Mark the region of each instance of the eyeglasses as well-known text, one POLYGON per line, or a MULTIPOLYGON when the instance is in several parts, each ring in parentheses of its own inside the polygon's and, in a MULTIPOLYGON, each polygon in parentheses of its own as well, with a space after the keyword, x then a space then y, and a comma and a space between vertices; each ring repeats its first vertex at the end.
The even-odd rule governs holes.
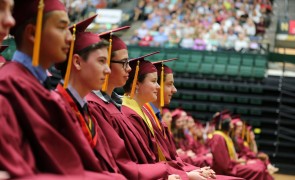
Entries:
POLYGON ((118 63, 123 65, 123 69, 126 70, 128 68, 129 64, 129 60, 127 59, 119 61, 117 61, 112 60, 109 62, 114 63, 118 63))

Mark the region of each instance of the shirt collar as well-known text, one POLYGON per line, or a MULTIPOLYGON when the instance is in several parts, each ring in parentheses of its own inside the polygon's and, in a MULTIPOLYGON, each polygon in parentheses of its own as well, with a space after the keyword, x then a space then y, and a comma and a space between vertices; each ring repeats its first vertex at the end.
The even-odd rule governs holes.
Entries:
POLYGON ((37 78, 40 83, 43 84, 47 77, 46 69, 45 71, 40 65, 36 67, 35 68, 32 64, 32 58, 24 53, 20 51, 17 50, 14 54, 12 60, 13 61, 20 63, 26 67, 33 75, 33 76, 37 78))
POLYGON ((69 84, 67 90, 68 88, 68 90, 75 99, 79 104, 81 107, 82 109, 86 103, 87 103, 85 99, 82 98, 74 88, 70 85, 69 84))
POLYGON ((160 109, 157 108, 154 104, 150 102, 151 103, 149 103, 155 113, 155 114, 160 113, 160 109))
POLYGON ((107 94, 104 92, 97 90, 98 91, 93 91, 94 95, 95 94, 106 103, 112 103, 120 110, 122 105, 122 101, 120 96, 114 92, 113 91, 111 97, 107 94))
POLYGON ((149 103, 153 110, 155 114, 160 121, 162 120, 160 108, 159 110, 154 104, 150 102, 151 103, 149 103))

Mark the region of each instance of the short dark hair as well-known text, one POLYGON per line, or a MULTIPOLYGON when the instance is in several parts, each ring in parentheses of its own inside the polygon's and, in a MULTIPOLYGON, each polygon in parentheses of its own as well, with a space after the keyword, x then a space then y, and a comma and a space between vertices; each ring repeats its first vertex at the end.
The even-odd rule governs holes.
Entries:
MULTIPOLYGON (((94 51, 98 49, 107 48, 109 44, 107 41, 103 40, 101 40, 101 41, 95 44, 93 44, 73 54, 79 54, 77 55, 81 56, 84 61, 87 61, 89 54, 94 51)), ((62 77, 64 78, 66 73, 67 65, 67 61, 66 61, 62 63, 61 63, 55 66, 57 66, 57 67, 61 72, 62 77)))
MULTIPOLYGON (((231 119, 230 118, 227 118, 219 120, 221 121, 221 128, 220 130, 223 131, 227 131, 227 133, 230 129, 230 125, 231 119)), ((216 123, 215 128, 218 129, 220 128, 219 125, 219 123, 216 123)))
MULTIPOLYGON (((26 21, 25 21, 17 27, 11 29, 12 32, 10 33, 14 35, 16 45, 17 49, 21 47, 20 46, 22 42, 23 34, 25 27, 29 24, 34 24, 35 26, 37 17, 33 17, 31 18, 26 21)), ((42 22, 42 25, 43 27, 46 22, 48 18, 52 12, 47 12, 49 13, 44 14, 42 22)))

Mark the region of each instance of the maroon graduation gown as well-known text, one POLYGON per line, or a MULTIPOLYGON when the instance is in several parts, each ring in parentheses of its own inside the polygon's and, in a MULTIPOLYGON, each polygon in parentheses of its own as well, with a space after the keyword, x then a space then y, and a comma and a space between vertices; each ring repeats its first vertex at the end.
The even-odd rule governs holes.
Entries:
POLYGON ((141 136, 138 132, 129 121, 117 108, 114 104, 109 102, 105 102, 94 94, 90 92, 86 98, 89 104, 89 109, 91 116, 95 119, 102 130, 110 146, 113 155, 115 159, 117 164, 124 175, 129 179, 154 179, 167 178, 169 174, 179 174, 183 179, 187 179, 186 173, 177 169, 172 168, 165 163, 155 163, 153 159, 155 157, 141 140, 141 136), (130 150, 130 153, 126 152, 130 150))
MULTIPOLYGON (((93 145, 92 146, 96 156, 99 160, 99 164, 104 171, 107 171, 116 173, 120 173, 119 169, 116 164, 114 160, 114 158, 110 152, 110 148, 104 135, 99 127, 96 122, 96 121, 90 118, 89 121, 91 121, 92 120, 95 133, 95 137, 92 138, 94 139, 88 139, 88 143, 93 145)), ((79 120, 80 118, 80 123, 79 121, 80 126, 84 126, 84 128, 89 128, 86 125, 84 117, 80 111, 79 113, 79 109, 77 105, 69 93, 63 88, 61 84, 58 84, 57 89, 57 91, 61 94, 65 101, 67 101, 76 115, 79 120)), ((87 136, 86 132, 84 132, 84 136, 87 136)), ((92 158, 96 159, 95 157, 92 158)))
MULTIPOLYGON (((157 133, 159 133, 154 127, 155 136, 152 134, 148 127, 140 116, 133 110, 123 105, 122 107, 122 111, 128 118, 142 136, 146 144, 150 145, 149 146, 158 157, 158 152, 156 140, 156 138, 162 136, 157 133)), ((167 141, 160 138, 158 139, 157 139, 159 143, 158 143, 161 148, 166 159, 170 164, 176 168, 180 168, 185 171, 187 172, 192 170, 199 169, 196 167, 185 163, 177 156, 172 156, 171 158, 171 154, 173 155, 177 153, 172 152, 170 148, 174 148, 170 146, 168 148, 167 144, 169 144, 162 141, 167 141)))
MULTIPOLYGON (((29 143, 33 152, 36 168, 32 169, 34 166, 30 163, 26 168, 18 171, 17 177, 21 177, 29 175, 33 173, 47 173, 69 175, 82 175, 87 177, 86 169, 91 171, 100 172, 102 171, 98 165, 98 161, 87 142, 81 131, 77 121, 69 106, 56 94, 44 88, 36 78, 22 65, 16 62, 8 62, 0 70, 0 94, 4 96, 9 101, 16 117, 17 121, 16 123, 22 131, 18 138, 29 143)), ((14 163, 9 166, 16 168, 24 168, 18 163, 14 163)), ((93 173, 90 178, 97 176, 98 179, 101 175, 93 173)), ((113 177, 125 179, 118 175, 114 175, 113 177)), ((14 144, 16 149, 23 147, 16 147, 21 144, 14 144)), ((22 154, 24 159, 26 154, 22 154)))
POLYGON ((214 134, 212 138, 213 139, 210 139, 208 143, 211 148, 211 151, 213 155, 213 167, 214 171, 218 174, 230 175, 244 178, 248 180, 264 180, 273 179, 266 171, 265 167, 264 165, 260 163, 242 165, 230 159, 228 152, 226 143, 224 139, 221 135, 215 134, 214 134))
MULTIPOLYGON (((186 172, 193 170, 197 168, 189 163, 183 162, 182 158, 187 158, 188 162, 197 163, 195 162, 200 160, 198 159, 193 159, 187 156, 183 157, 178 156, 176 152, 176 148, 173 137, 169 130, 168 126, 164 123, 159 121, 159 125, 161 126, 161 130, 158 126, 155 118, 158 118, 154 115, 152 115, 152 111, 149 107, 145 105, 143 109, 144 113, 148 116, 151 121, 156 135, 160 143, 166 158, 175 162, 183 168, 186 172)), ((242 178, 232 177, 230 176, 216 175, 216 179, 219 180, 239 180, 242 178)))
MULTIPOLYGON (((178 156, 176 152, 176 149, 175 144, 173 140, 173 138, 170 132, 169 131, 168 127, 163 124, 159 121, 155 115, 152 115, 152 111, 145 105, 143 109, 143 111, 148 117, 151 121, 155 134, 156 137, 162 149, 165 156, 166 160, 171 161, 177 162, 177 164, 181 166, 186 172, 191 171, 199 168, 187 163, 182 161, 181 157, 178 156), (159 125, 155 122, 158 121, 159 123, 159 125)), ((134 121, 134 123, 138 122, 139 121, 134 121)), ((143 124, 145 125, 145 124, 142 119, 143 124)))

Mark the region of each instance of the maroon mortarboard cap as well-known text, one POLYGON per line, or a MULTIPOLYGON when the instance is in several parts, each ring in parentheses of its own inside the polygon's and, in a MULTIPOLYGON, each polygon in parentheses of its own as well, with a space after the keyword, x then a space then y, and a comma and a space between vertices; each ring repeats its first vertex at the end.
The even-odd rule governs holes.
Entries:
POLYGON ((228 110, 223 110, 223 111, 215 113, 213 116, 212 120, 215 124, 219 123, 219 122, 232 117, 230 116, 231 112, 228 110))
POLYGON ((123 49, 127 49, 127 47, 123 40, 122 40, 117 36, 113 34, 113 33, 124 30, 130 28, 130 26, 125 26, 118 28, 105 32, 99 34, 99 36, 103 39, 108 40, 106 41, 110 41, 110 36, 112 40, 112 47, 111 52, 123 49))
POLYGON ((164 114, 169 112, 171 111, 167 108, 163 108, 162 110, 162 114, 164 114))
POLYGON ((243 121, 242 123, 241 119, 237 118, 233 119, 232 118, 232 122, 234 126, 234 127, 241 126, 243 125, 243 121))
POLYGON ((183 111, 184 110, 178 108, 176 109, 172 112, 172 118, 177 119, 180 117, 183 111))
POLYGON ((161 75, 162 68, 162 64, 163 64, 164 70, 164 74, 169 74, 173 73, 172 69, 165 65, 164 63, 176 60, 179 58, 172 58, 170 59, 164 60, 153 62, 154 66, 157 68, 158 76, 161 75))
MULTIPOLYGON (((76 24, 76 37, 74 47, 74 53, 76 53, 92 45, 99 43, 101 40, 101 39, 97 34, 89 32, 85 32, 85 31, 87 28, 93 21, 96 17, 98 15, 95 15, 82 21, 76 24)), ((73 34, 74 25, 70 27, 69 29, 73 34)))
MULTIPOLYGON (((41 0, 14 0, 14 3, 13 16, 15 20, 15 26, 11 29, 10 33, 13 35, 15 35, 15 29, 16 29, 25 22, 32 18, 37 17, 38 8, 39 2, 41 0)), ((63 3, 59 0, 44 0, 44 5, 43 14, 54 11, 58 10, 61 11, 66 11, 66 9, 63 3)))
POLYGON ((133 98, 134 96, 136 83, 139 75, 145 75, 145 74, 157 72, 157 70, 155 66, 149 61, 144 60, 144 58, 155 54, 159 53, 159 51, 155 51, 157 52, 150 53, 140 57, 129 60, 129 64, 131 68, 131 70, 129 73, 129 77, 133 80, 131 88, 130 97, 133 98))
POLYGON ((129 74, 130 77, 134 77, 136 72, 136 67, 139 60, 139 68, 138 75, 142 75, 150 73, 157 72, 157 70, 155 66, 149 61, 145 60, 145 58, 159 53, 159 51, 157 51, 135 58, 129 60, 129 64, 131 68, 131 70, 129 74))
MULTIPOLYGON (((92 22, 97 15, 95 15, 91 17, 81 21, 75 25, 69 27, 69 29, 73 34, 73 31, 75 33, 74 47, 73 52, 74 54, 94 44, 96 44, 100 42, 101 41, 100 37, 96 34, 89 32, 85 32, 85 31, 87 28, 92 22), (74 31, 74 28, 76 29, 75 32, 74 31)), ((62 71, 62 76, 65 76, 66 69, 70 67, 68 65, 67 67, 68 61, 67 59, 65 62, 59 63, 55 65, 56 68, 62 71)))

